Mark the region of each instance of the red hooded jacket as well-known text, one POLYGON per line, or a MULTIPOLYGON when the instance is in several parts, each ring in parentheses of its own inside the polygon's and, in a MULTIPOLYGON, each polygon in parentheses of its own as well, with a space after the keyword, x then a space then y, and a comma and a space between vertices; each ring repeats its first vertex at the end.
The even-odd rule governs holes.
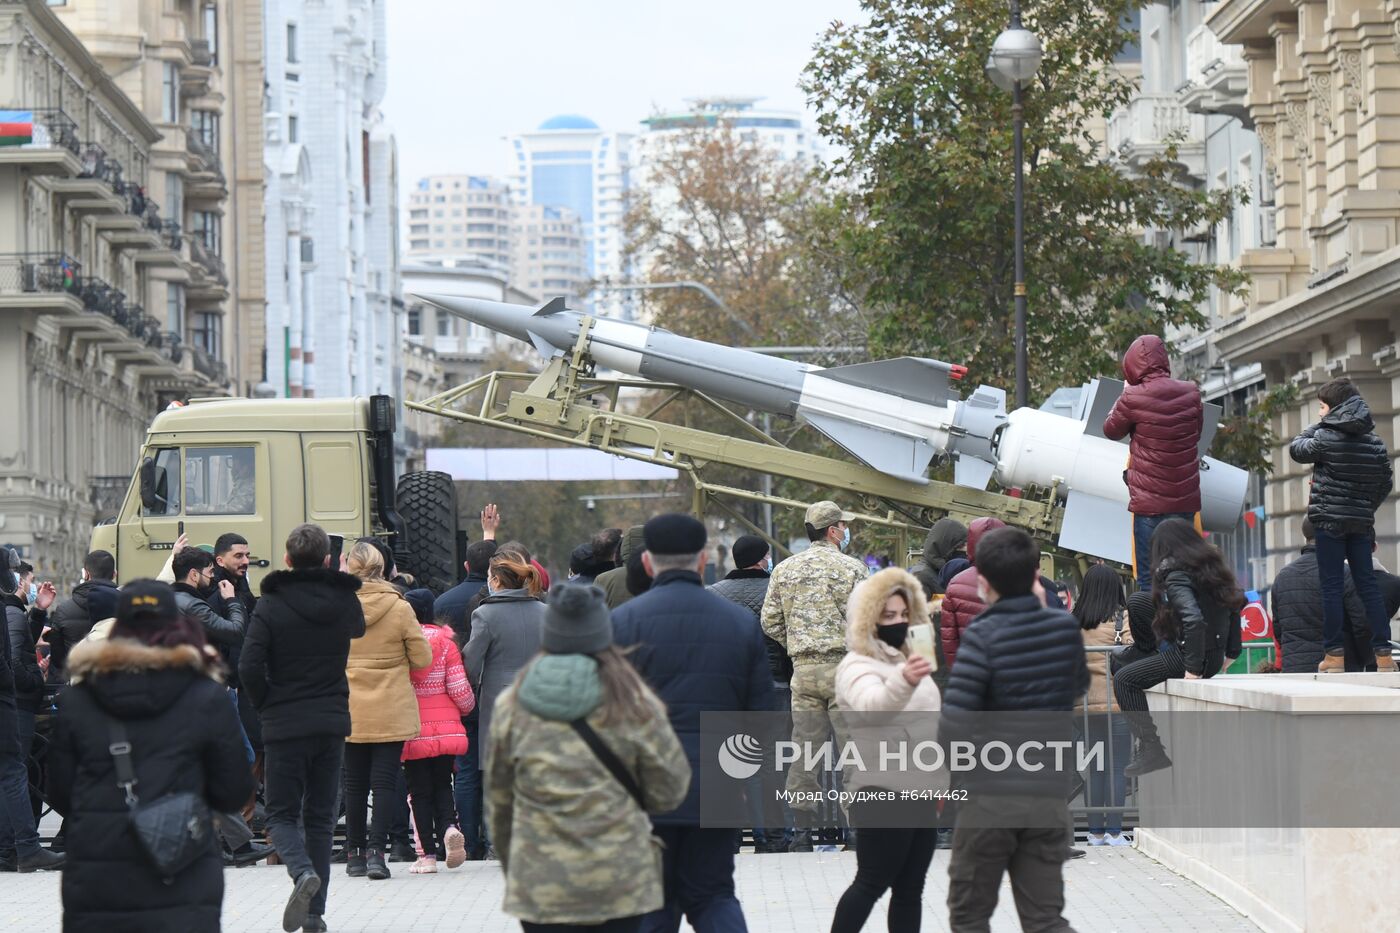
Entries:
POLYGON ((1118 441, 1131 433, 1129 466, 1124 475, 1130 492, 1129 510, 1138 516, 1197 512, 1201 509, 1198 445, 1203 428, 1203 409, 1199 388, 1193 383, 1171 378, 1169 360, 1164 342, 1154 334, 1137 337, 1124 356, 1122 366, 1127 385, 1105 421, 1102 429, 1107 438, 1118 441))
POLYGON ((1005 523, 996 518, 985 517, 974 520, 968 527, 966 552, 975 565, 962 571, 950 581, 941 606, 941 615, 939 626, 945 664, 951 671, 962 634, 971 623, 986 608, 978 594, 979 574, 975 567, 976 547, 983 535, 993 530, 1005 527, 1005 523))

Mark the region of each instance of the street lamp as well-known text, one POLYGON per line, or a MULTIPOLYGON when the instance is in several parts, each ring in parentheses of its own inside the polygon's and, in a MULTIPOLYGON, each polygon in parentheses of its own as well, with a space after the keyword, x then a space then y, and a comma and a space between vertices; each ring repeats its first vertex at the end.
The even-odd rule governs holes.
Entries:
POLYGON ((1014 268, 1016 403, 1018 408, 1028 405, 1029 389, 1027 362, 1027 300, 1024 276, 1024 181, 1023 177, 1024 147, 1024 119, 1022 103, 1022 83, 1035 76, 1042 62, 1043 52, 1039 38, 1021 25, 1019 0, 1010 0, 1011 21, 1009 28, 1001 33, 995 41, 986 66, 986 74, 998 87, 1011 92, 1014 136, 1014 268))

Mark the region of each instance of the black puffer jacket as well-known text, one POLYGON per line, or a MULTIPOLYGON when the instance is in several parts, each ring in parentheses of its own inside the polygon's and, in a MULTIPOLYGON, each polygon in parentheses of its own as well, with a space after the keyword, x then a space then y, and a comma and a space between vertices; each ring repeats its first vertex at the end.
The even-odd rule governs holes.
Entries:
POLYGON ((151 868, 132 838, 127 810, 110 753, 110 717, 122 721, 131 745, 139 798, 145 803, 181 791, 202 794, 213 812, 234 811, 245 804, 255 788, 233 708, 223 685, 210 677, 205 659, 194 647, 154 648, 126 638, 79 645, 70 656, 69 671, 74 684, 60 693, 58 724, 49 755, 48 789, 53 806, 66 817, 67 861, 61 882, 64 933, 112 933, 137 930, 148 933, 218 933, 223 889, 223 868, 215 832, 209 827, 207 853, 167 884, 151 868))
POLYGON ((351 730, 346 669, 351 640, 365 635, 365 619, 357 593, 361 581, 348 574, 324 568, 270 572, 261 583, 262 596, 254 610, 240 658, 242 690, 259 713, 264 741, 280 741, 320 736, 348 736, 351 730))
MULTIPOLYGON (((963 633, 942 700, 939 742, 1004 740, 1014 743, 1015 737, 1068 740, 1073 734, 1073 707, 1089 688, 1090 677, 1078 621, 1065 610, 1042 607, 1035 595, 1001 599, 981 612, 963 633), (991 718, 988 713, 1007 714, 991 718)), ((1069 775, 1048 765, 1053 756, 1044 760, 1040 772, 1013 767, 999 772, 974 772, 959 782, 974 794, 1059 796, 1068 790, 1069 775)), ((1031 753, 1025 757, 1032 764, 1041 759, 1031 753)))
POLYGON ((1393 467, 1385 443, 1374 432, 1374 423, 1366 402, 1359 396, 1353 396, 1332 409, 1320 422, 1304 430, 1290 444, 1290 455, 1296 462, 1314 464, 1308 515, 1314 526, 1335 535, 1369 532, 1374 526, 1374 513, 1393 489, 1393 467))
POLYGON ((60 683, 66 676, 65 671, 69 652, 90 632, 93 624, 89 614, 89 599, 94 589, 105 589, 116 590, 116 582, 111 580, 88 580, 75 587, 70 597, 57 605, 50 613, 50 632, 49 637, 51 664, 48 678, 51 683, 60 683))
MULTIPOLYGON (((765 600, 771 575, 765 570, 737 569, 728 573, 724 579, 710 586, 709 590, 751 611, 757 621, 761 619, 762 607, 765 600)), ((782 644, 764 634, 769 664, 775 683, 790 683, 793 671, 793 664, 782 644)))
POLYGON ((1189 573, 1183 569, 1168 569, 1164 578, 1165 590, 1164 597, 1170 608, 1164 625, 1154 624, 1154 632, 1160 640, 1177 644, 1181 649, 1187 672, 1209 678, 1218 673, 1224 660, 1237 658, 1241 652, 1241 632, 1238 607, 1227 607, 1216 601, 1210 594, 1197 590, 1189 573))
MULTIPOLYGON (((1315 673, 1324 655, 1324 629, 1319 570, 1314 546, 1307 545, 1298 558, 1280 570, 1275 579, 1270 593, 1273 623, 1282 649, 1282 673, 1315 673)), ((1376 662, 1370 647, 1372 638, 1364 605, 1356 591, 1348 569, 1344 568, 1344 592, 1346 671, 1359 671, 1376 662)))
POLYGON ((41 630, 44 613, 30 609, 18 596, 7 594, 2 597, 8 654, 9 673, 13 684, 13 694, 17 709, 33 713, 38 711, 43 699, 45 677, 39 666, 35 649, 36 643, 35 632, 41 630))
POLYGON ((926 597, 945 591, 939 577, 950 560, 967 557, 968 528, 956 519, 945 517, 935 522, 925 539, 921 559, 908 569, 923 586, 926 597))

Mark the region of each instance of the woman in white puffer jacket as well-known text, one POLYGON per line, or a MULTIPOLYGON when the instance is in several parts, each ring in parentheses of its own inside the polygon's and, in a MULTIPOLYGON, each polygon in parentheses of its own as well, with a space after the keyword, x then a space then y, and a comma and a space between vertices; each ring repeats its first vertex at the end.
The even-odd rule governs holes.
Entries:
MULTIPOLYGON (((911 651, 909 631, 923 625, 931 649, 934 636, 921 584, 904 569, 890 567, 862 582, 852 591, 847 610, 847 654, 836 671, 836 697, 851 738, 869 771, 844 771, 842 788, 848 792, 937 791, 946 787, 944 776, 916 770, 880 769, 879 743, 906 741, 912 761, 912 745, 935 737, 940 698, 929 659, 911 651)), ((892 890, 888 919, 889 933, 916 933, 920 927, 922 890, 935 847, 934 802, 926 799, 899 804, 856 801, 849 809, 850 822, 857 828, 857 875, 838 903, 831 933, 858 933, 884 890, 892 890), (900 806, 920 810, 908 820, 891 820, 891 811, 900 806)))

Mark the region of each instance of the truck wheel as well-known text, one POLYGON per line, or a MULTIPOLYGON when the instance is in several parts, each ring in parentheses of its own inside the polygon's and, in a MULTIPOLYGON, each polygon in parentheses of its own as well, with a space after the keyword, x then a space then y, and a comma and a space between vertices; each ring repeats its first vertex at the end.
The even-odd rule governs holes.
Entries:
POLYGON ((454 483, 450 474, 434 471, 408 473, 397 482, 396 507, 405 523, 407 540, 399 558, 400 570, 413 576, 417 586, 426 587, 438 595, 455 585, 459 579, 457 555, 457 502, 454 483))

